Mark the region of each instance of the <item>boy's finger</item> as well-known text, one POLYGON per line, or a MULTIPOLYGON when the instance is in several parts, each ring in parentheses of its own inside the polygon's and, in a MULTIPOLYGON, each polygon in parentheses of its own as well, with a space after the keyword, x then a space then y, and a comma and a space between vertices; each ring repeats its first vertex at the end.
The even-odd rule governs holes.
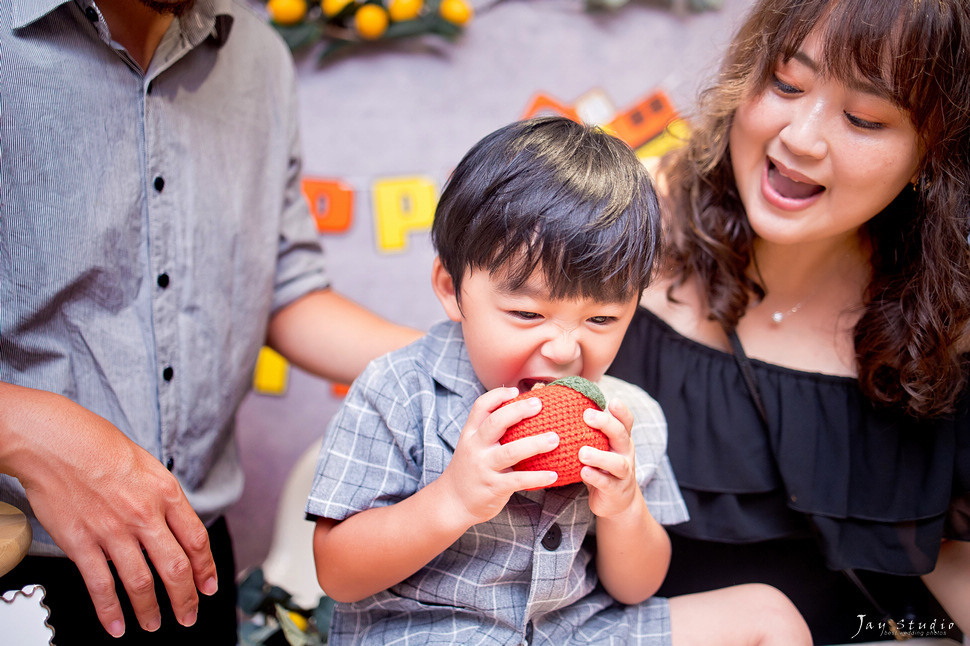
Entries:
POLYGON ((510 480, 513 491, 520 491, 532 489, 539 489, 548 487, 558 480, 558 474, 554 471, 514 471, 504 475, 510 480))
POLYGON ((496 409, 479 425, 479 431, 485 444, 497 443, 509 427, 527 418, 534 416, 541 410, 542 403, 538 398, 530 397, 496 409))
POLYGON ((578 453, 579 461, 584 465, 593 468, 610 475, 615 478, 621 480, 632 476, 632 474, 629 462, 623 458, 620 454, 609 451, 603 451, 593 447, 585 446, 580 449, 578 453))
POLYGON ((518 395, 518 389, 513 387, 505 388, 504 387, 491 390, 478 397, 471 407, 466 423, 466 427, 471 428, 478 428, 487 420, 491 413, 497 409, 503 404, 518 395))
POLYGON ((618 419, 609 412, 605 411, 601 411, 590 408, 584 411, 583 421, 592 428, 602 431, 608 439, 612 450, 620 452, 625 452, 632 446, 630 433, 618 419))
POLYGON ((516 464, 521 461, 539 454, 548 452, 556 448, 559 443, 559 436, 554 432, 548 432, 537 435, 521 438, 497 447, 493 467, 499 471, 511 468, 516 464))
POLYGON ((626 430, 627 434, 630 434, 634 421, 634 417, 632 413, 620 399, 614 399, 608 403, 607 409, 615 418, 619 420, 626 430))

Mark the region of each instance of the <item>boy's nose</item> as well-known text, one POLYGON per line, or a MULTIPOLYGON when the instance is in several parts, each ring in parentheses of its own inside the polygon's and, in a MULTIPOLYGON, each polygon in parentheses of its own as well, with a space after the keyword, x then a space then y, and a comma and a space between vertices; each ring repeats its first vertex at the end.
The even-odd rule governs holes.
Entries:
POLYGON ((566 365, 576 361, 581 356, 581 350, 580 345, 574 333, 570 331, 562 331, 545 342, 542 347, 541 352, 544 357, 557 365, 566 365))

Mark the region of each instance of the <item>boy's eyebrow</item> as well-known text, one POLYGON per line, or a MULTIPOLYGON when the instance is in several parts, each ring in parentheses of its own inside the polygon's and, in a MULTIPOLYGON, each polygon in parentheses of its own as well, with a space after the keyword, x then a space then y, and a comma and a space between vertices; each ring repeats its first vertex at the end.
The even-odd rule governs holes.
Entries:
POLYGON ((508 279, 500 282, 497 288, 499 292, 509 296, 543 297, 548 296, 549 290, 538 285, 531 281, 527 281, 517 286, 513 285, 508 279))

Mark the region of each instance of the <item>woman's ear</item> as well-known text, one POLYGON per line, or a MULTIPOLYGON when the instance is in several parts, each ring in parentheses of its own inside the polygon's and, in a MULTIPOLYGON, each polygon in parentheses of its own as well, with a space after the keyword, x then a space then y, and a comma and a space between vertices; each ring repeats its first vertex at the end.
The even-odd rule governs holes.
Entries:
POLYGON ((463 318, 462 313, 458 304, 458 297, 453 278, 441 263, 440 258, 436 256, 433 261, 432 274, 431 278, 432 282, 432 287, 450 320, 460 322, 463 318))

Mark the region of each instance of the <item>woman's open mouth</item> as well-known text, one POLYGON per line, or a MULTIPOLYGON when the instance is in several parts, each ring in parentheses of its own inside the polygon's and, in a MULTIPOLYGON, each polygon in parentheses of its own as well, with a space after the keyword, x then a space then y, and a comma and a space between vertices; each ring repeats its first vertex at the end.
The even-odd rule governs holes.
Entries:
POLYGON ((795 210, 804 208, 815 201, 826 189, 822 186, 811 182, 807 177, 783 167, 768 157, 762 180, 762 192, 766 200, 773 205, 786 210, 795 210))

